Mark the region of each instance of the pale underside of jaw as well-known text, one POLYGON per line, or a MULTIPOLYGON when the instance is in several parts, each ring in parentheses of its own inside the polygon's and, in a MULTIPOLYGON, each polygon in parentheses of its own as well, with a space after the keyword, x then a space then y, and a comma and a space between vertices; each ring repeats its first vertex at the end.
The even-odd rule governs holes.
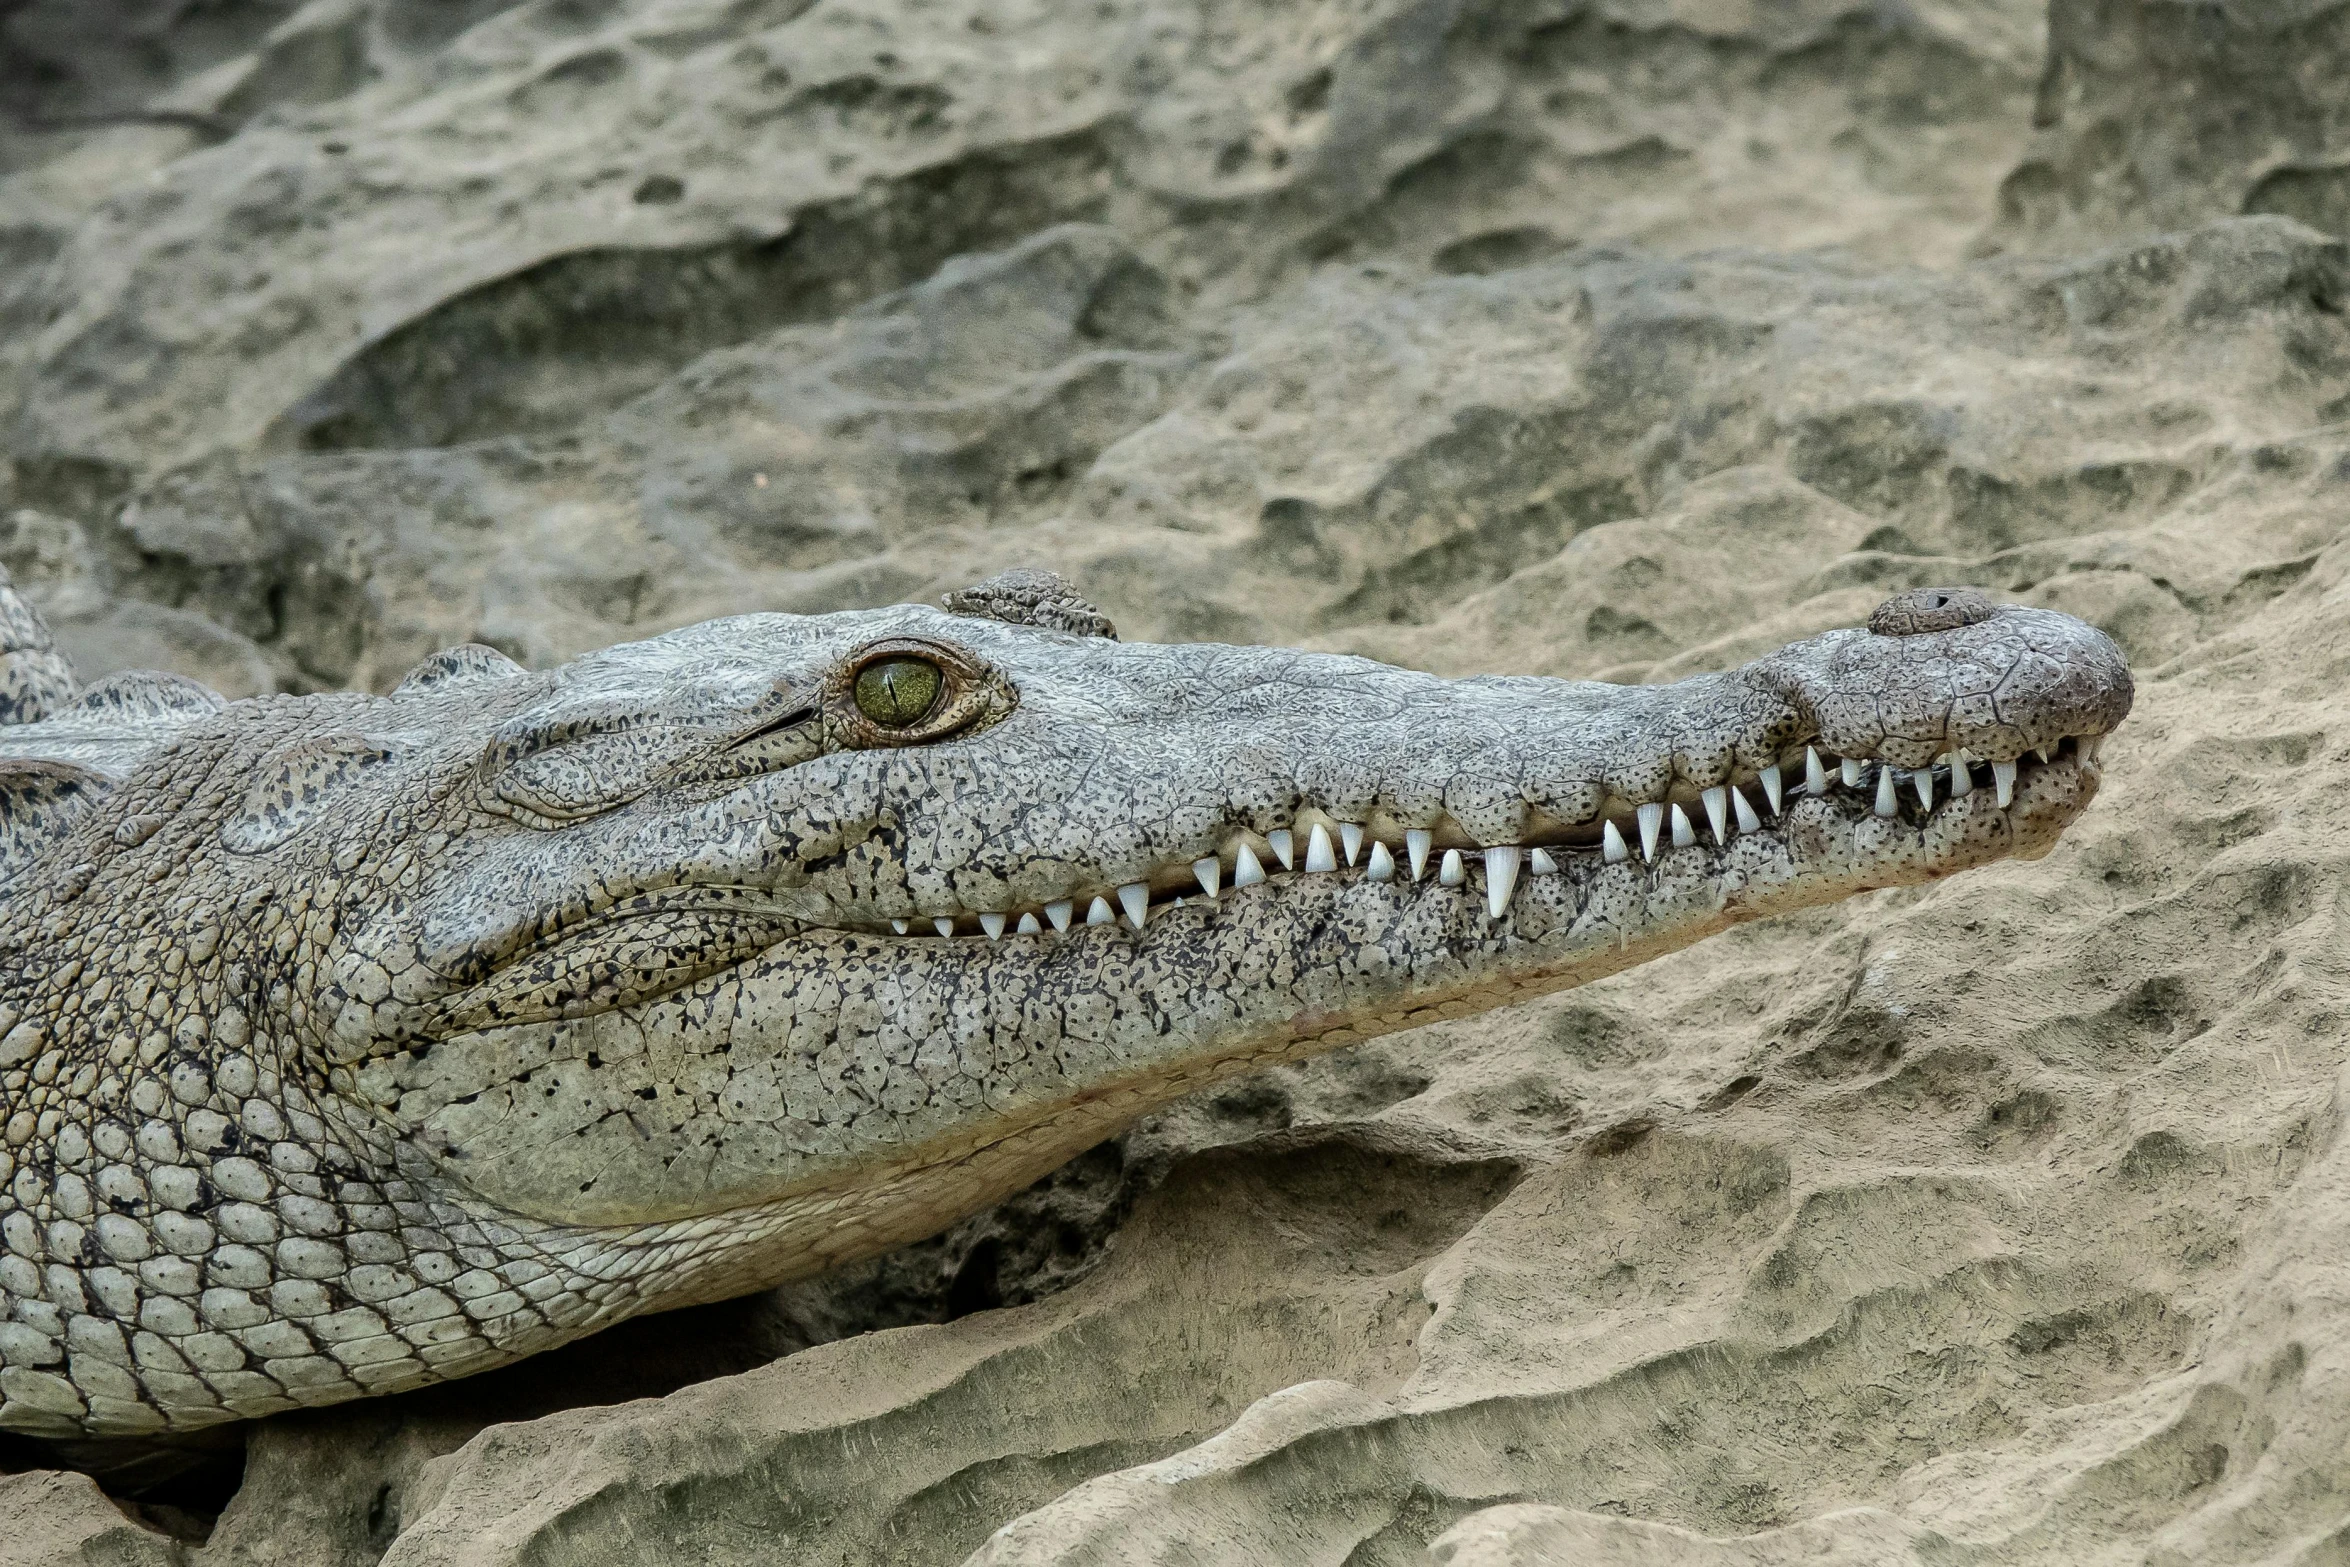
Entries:
POLYGON ((1215 901, 1234 890, 1290 875, 1309 876, 1350 872, 1374 882, 1435 880, 1440 886, 1466 888, 1477 870, 1489 919, 1502 919, 1524 878, 1556 875, 1582 856, 1596 864, 1655 863, 1662 854, 1703 844, 1725 851, 1737 838, 1766 833, 1801 798, 1820 797, 1865 801, 1872 814, 1922 828, 1937 811, 1982 791, 2004 812, 2033 768, 2062 760, 2095 763, 2103 737, 2066 738, 2011 761, 1979 762, 1962 749, 1946 753, 1928 767, 1907 770, 1881 761, 1836 757, 1811 745, 1750 777, 1691 792, 1689 797, 1630 806, 1536 840, 1500 845, 1476 845, 1448 821, 1424 829, 1339 821, 1310 808, 1285 827, 1233 834, 1216 854, 1162 867, 1145 879, 1087 889, 1050 902, 989 910, 964 910, 840 927, 922 941, 1048 938, 1119 923, 1143 931, 1156 909, 1215 901))

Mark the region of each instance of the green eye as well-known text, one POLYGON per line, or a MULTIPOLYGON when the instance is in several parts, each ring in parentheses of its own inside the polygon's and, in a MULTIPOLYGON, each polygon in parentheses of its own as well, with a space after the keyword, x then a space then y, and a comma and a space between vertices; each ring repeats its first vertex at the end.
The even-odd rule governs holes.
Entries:
POLYGON ((858 673, 852 695, 860 714, 883 728, 902 729, 919 723, 937 706, 944 688, 944 677, 938 665, 915 657, 895 657, 879 660, 858 673))

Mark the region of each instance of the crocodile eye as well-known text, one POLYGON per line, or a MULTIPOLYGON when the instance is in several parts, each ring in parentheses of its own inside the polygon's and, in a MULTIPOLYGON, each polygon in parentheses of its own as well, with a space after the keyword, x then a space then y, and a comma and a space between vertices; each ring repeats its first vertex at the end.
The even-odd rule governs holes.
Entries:
POLYGON ((957 643, 901 635, 870 643, 835 665, 824 686, 825 736, 830 744, 852 748, 904 748, 937 742, 997 722, 1017 705, 1017 692, 1001 673, 957 643))
POLYGON ((921 722, 937 706, 946 681, 939 665, 922 658, 900 656, 873 662, 858 673, 853 689, 853 699, 860 714, 884 729, 907 729, 921 722))

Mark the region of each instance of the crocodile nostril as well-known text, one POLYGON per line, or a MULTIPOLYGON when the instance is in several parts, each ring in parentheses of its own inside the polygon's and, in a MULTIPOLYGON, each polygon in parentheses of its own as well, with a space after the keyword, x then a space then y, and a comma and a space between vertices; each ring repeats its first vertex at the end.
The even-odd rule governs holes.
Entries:
POLYGON ((1978 588, 1961 586, 1916 589, 1890 599, 1876 609, 1868 620, 1868 630, 1876 635, 1903 636, 1950 630, 1984 621, 1997 612, 1998 604, 1978 588))

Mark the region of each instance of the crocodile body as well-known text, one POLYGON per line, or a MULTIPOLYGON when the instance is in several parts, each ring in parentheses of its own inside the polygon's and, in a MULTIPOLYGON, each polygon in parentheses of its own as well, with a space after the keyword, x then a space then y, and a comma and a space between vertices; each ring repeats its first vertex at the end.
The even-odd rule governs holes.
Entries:
POLYGON ((51 1438, 148 1435, 413 1387, 507 1363, 634 1314, 741 1294, 937 1232, 1178 1096, 1239 1071, 1596 979, 1746 919, 2048 849, 2096 791, 2098 742, 2128 711, 2131 680, 2112 643, 2071 618, 1938 589, 1732 672, 1643 688, 1524 678, 1442 679, 1350 658, 1267 648, 1126 644, 1053 578, 1025 573, 928 607, 716 621, 532 673, 481 647, 438 654, 392 693, 221 700, 167 676, 117 678, 78 694, 28 608, 0 590, 0 1428, 51 1438))

